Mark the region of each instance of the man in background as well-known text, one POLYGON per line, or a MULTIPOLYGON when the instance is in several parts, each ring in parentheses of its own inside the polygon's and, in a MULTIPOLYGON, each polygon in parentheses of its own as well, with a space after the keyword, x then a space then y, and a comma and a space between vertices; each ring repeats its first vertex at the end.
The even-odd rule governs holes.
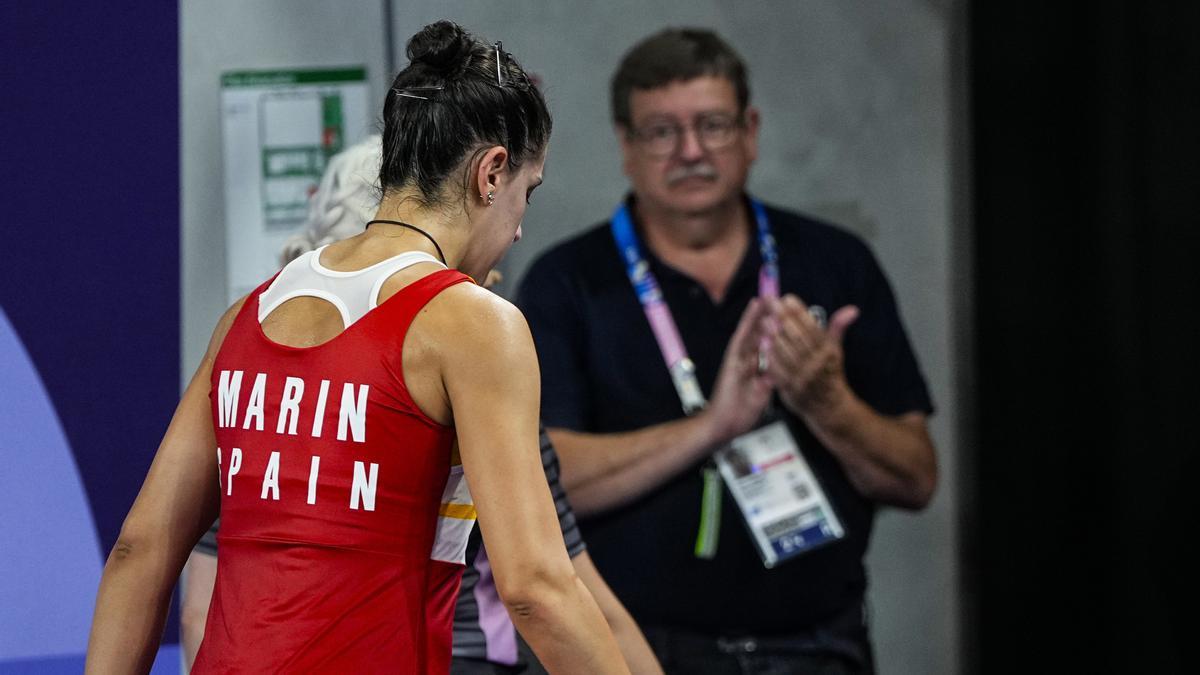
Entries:
POLYGON ((517 298, 532 328, 542 369, 543 418, 562 460, 562 474, 597 566, 641 625, 668 673, 873 673, 864 606, 866 579, 863 560, 878 505, 920 509, 930 501, 937 479, 936 458, 925 420, 933 408, 887 280, 866 245, 848 232, 760 203, 744 191, 756 155, 760 113, 750 105, 746 69, 739 56, 713 32, 702 30, 665 30, 631 48, 612 79, 612 113, 631 192, 608 221, 556 247, 531 266, 517 298), (744 461, 735 463, 724 449, 732 444, 744 461))

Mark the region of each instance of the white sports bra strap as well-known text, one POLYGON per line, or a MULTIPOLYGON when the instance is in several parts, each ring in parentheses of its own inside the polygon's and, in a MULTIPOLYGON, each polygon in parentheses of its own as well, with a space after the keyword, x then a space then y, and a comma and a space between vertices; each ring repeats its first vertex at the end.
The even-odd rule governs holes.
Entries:
POLYGON ((429 262, 445 266, 430 254, 420 251, 406 252, 359 270, 351 271, 330 270, 320 263, 320 255, 325 246, 300 256, 283 268, 275 280, 258 298, 258 319, 260 323, 273 311, 285 302, 296 297, 315 297, 328 301, 336 307, 341 315, 343 324, 347 328, 377 306, 380 291, 386 280, 396 273, 415 264, 429 262))

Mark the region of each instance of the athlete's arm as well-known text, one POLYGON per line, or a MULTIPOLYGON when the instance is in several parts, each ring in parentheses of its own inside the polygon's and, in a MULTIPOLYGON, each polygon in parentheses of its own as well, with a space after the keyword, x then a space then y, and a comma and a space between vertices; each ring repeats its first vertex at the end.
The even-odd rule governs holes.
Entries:
POLYGON ((559 428, 546 429, 559 454, 563 482, 576 512, 587 515, 611 509, 644 495, 711 453, 722 444, 749 430, 758 422, 771 396, 770 383, 757 371, 758 353, 765 308, 756 298, 745 310, 724 355, 711 400, 705 410, 695 416, 627 432, 602 434, 585 433, 559 428))
POLYGON ((430 325, 439 337, 437 348, 445 391, 453 415, 461 456, 499 592, 514 624, 550 672, 589 673, 627 673, 619 648, 598 606, 575 572, 567 553, 538 451, 539 374, 532 339, 520 311, 497 296, 466 283, 447 290, 431 303, 430 325))
POLYGON ((576 573, 594 597, 615 637, 627 665, 633 675, 661 675, 663 670, 642 632, 631 615, 605 582, 586 551, 583 551, 571 559, 576 573))
POLYGON ((215 450, 216 445, 209 400, 210 376, 215 355, 242 302, 238 302, 220 320, 203 360, 184 393, 152 463, 147 476, 107 560, 100 583, 88 647, 85 673, 144 673, 150 670, 160 641, 172 591, 192 547, 217 516, 219 508, 219 492, 215 450))

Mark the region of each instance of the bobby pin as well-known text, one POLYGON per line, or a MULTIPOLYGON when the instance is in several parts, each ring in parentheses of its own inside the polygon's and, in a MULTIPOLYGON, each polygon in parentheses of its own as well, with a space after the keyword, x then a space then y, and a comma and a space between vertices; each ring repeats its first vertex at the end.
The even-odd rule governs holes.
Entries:
POLYGON ((424 100, 429 100, 429 97, 407 93, 405 92, 418 91, 439 91, 444 89, 444 86, 427 86, 423 87, 407 87, 396 89, 394 90, 398 96, 424 100))

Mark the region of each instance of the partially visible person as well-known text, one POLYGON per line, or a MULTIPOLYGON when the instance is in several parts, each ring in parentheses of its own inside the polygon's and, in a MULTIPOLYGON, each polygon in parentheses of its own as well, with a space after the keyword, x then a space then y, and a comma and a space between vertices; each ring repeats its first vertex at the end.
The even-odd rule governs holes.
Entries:
POLYGON ((469 281, 486 274, 518 238, 529 194, 540 184, 551 123, 543 98, 499 43, 488 46, 448 21, 425 26, 408 44, 409 65, 396 78, 385 100, 380 210, 364 232, 301 256, 232 307, 219 322, 207 355, 185 393, 104 570, 85 667, 91 673, 146 672, 155 653, 172 589, 189 552, 220 511, 222 519, 216 586, 194 672, 449 672, 453 605, 463 568, 467 537, 476 513, 499 590, 513 623, 552 672, 628 673, 606 620, 566 556, 547 483, 536 455, 538 371, 531 338, 518 310, 469 281))
POLYGON ((382 157, 382 136, 372 134, 331 157, 322 174, 321 180, 309 199, 308 215, 301 231, 287 240, 280 251, 281 264, 286 265, 301 255, 327 245, 362 233, 366 223, 372 219, 377 211, 382 194, 378 181, 382 157))
POLYGON ((751 105, 745 65, 733 49, 709 30, 668 29, 639 42, 624 56, 612 80, 612 115, 631 191, 610 219, 552 249, 531 265, 517 299, 530 323, 542 368, 542 418, 560 454, 563 478, 597 566, 642 627, 668 673, 873 673, 874 667, 864 606, 867 579, 863 564, 876 510, 883 505, 919 510, 931 499, 938 467, 926 423, 933 408, 886 277, 866 245, 847 231, 761 203, 744 190, 758 151, 759 111, 751 105))
MULTIPOLYGON (((484 543, 476 531, 468 546, 467 559, 471 561, 463 577, 463 583, 455 613, 452 675, 497 675, 525 672, 528 666, 535 668, 540 664, 526 662, 528 656, 501 605, 496 591, 495 578, 484 543)), ((543 430, 540 440, 543 467, 553 495, 566 548, 576 573, 595 598, 611 629, 632 674, 659 674, 663 671, 641 630, 598 572, 587 551, 565 492, 559 480, 559 463, 553 446, 543 430)))
MULTIPOLYGON (((376 184, 381 160, 381 137, 373 134, 331 158, 316 192, 311 196, 308 220, 302 232, 286 242, 281 253, 284 265, 318 247, 361 233, 378 206, 380 191, 376 184)), ((478 530, 473 530, 465 558, 467 562, 455 608, 451 674, 464 675, 475 673, 518 673, 525 667, 519 656, 517 635, 499 595, 478 530)), ((596 571, 577 528, 575 518, 559 480, 558 458, 544 431, 539 436, 543 468, 553 496, 564 541, 576 573, 596 599, 633 673, 662 673, 657 661, 636 624, 596 571)), ((217 569, 219 518, 198 542, 184 567, 181 613, 181 638, 186 668, 190 668, 202 640, 217 569)), ((490 287, 497 275, 493 269, 484 285, 490 287)))

